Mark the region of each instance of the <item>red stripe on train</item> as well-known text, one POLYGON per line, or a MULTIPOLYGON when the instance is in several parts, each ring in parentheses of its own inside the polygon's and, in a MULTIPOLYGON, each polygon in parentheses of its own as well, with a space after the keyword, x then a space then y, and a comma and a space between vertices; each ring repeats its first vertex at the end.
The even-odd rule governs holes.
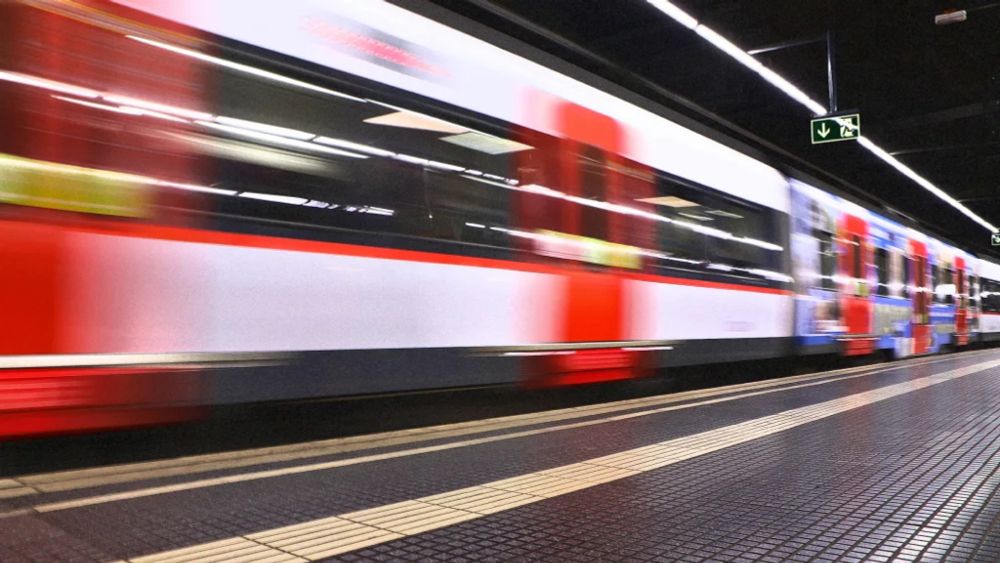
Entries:
POLYGON ((0 438, 162 423, 188 419, 203 412, 202 407, 184 406, 197 403, 204 396, 201 372, 188 368, 130 368, 106 367, 102 368, 56 368, 0 370, 0 438))
MULTIPOLYGON (((135 224, 117 224, 112 227, 101 225, 95 225, 66 227, 50 226, 46 228, 60 228, 78 232, 172 241, 222 245, 372 258, 523 271, 559 275, 582 268, 556 266, 508 260, 475 257, 320 241, 316 241, 214 231, 190 228, 135 224)), ((624 278, 659 283, 782 295, 792 295, 790 290, 722 282, 709 281, 617 270, 613 274, 624 278)))

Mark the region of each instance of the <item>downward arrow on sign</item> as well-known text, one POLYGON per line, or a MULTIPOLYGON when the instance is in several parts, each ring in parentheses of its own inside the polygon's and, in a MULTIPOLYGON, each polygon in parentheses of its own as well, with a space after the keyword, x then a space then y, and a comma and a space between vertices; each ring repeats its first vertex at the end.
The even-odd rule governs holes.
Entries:
POLYGON ((817 130, 817 132, 821 138, 825 138, 830 132, 831 130, 827 127, 826 123, 822 123, 820 127, 817 130))

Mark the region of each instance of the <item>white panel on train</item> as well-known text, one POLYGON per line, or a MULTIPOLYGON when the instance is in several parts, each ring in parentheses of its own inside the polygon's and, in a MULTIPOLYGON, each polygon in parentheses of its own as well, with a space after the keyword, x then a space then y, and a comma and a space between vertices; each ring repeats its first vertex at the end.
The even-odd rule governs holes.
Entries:
POLYGON ((791 336, 791 320, 793 299, 791 295, 704 287, 681 284, 669 284, 641 281, 629 281, 629 317, 631 332, 627 337, 639 340, 669 340, 782 337, 791 336))
MULTIPOLYGON (((983 292, 984 282, 989 283, 989 281, 1000 282, 1000 265, 984 260, 979 260, 978 265, 978 274, 980 278, 980 290, 983 292)), ((982 333, 993 333, 1000 332, 1000 313, 985 310, 989 307, 983 307, 979 320, 979 331, 982 333)), ((986 293, 981 293, 981 299, 986 293)), ((988 287, 985 291, 989 291, 988 287)))
POLYGON ((115 0, 122 4, 198 28, 387 84, 511 122, 556 135, 560 133, 546 107, 548 100, 566 100, 614 119, 625 128, 627 142, 622 156, 787 213, 789 209, 787 184, 779 172, 761 162, 619 98, 461 32, 382 1, 329 1, 291 0, 275 4, 257 3, 249 10, 243 0, 219 0, 197 3, 150 0, 115 0), (373 53, 357 53, 343 47, 344 37, 397 42, 389 46, 404 62, 390 65, 373 53), (227 16, 239 12, 239 19, 227 16))
POLYGON ((89 333, 81 352, 229 352, 528 345, 555 339, 562 280, 559 276, 514 270, 363 257, 79 233, 73 237, 86 259, 73 265, 68 273, 77 309, 71 312, 76 327, 89 333))

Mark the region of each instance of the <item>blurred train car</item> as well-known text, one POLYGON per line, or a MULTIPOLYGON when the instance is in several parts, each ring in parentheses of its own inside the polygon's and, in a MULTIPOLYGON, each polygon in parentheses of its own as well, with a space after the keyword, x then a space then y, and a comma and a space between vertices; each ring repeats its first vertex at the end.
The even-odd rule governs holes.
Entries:
POLYGON ((1000 340, 1000 265, 984 260, 977 261, 976 282, 973 287, 973 291, 978 293, 977 298, 973 300, 977 307, 973 314, 973 326, 979 340, 983 342, 991 342, 1000 340))
POLYGON ((1000 330, 984 320, 1000 306, 1000 268, 786 175, 722 137, 617 87, 497 36, 486 41, 441 22, 385 2, 286 2, 268 9, 232 0, 192 3, 151 0, 85 1, 34 0, 0 5, 0 106, 6 133, 0 139, 0 299, 0 437, 161 422, 196 415, 208 405, 508 383, 556 385, 638 377, 668 366, 816 353, 865 354, 887 349, 899 356, 936 352, 1000 330))
POLYGON ((969 343, 975 306, 968 289, 979 260, 959 249, 881 216, 834 195, 792 180, 793 251, 797 289, 796 332, 802 354, 831 353, 861 355, 883 350, 897 357, 938 352, 948 346, 963 346, 969 343))

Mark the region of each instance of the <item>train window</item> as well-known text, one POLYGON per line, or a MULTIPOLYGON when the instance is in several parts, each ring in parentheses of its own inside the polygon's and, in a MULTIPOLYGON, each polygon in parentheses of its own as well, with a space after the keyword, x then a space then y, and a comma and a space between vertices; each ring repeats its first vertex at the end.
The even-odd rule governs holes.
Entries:
POLYGON ((907 256, 903 256, 902 263, 903 273, 902 277, 901 294, 904 298, 910 298, 910 288, 913 284, 912 275, 913 267, 911 258, 907 256))
POLYGON ((955 273, 955 300, 959 307, 963 307, 968 305, 966 282, 966 272, 963 270, 957 270, 955 273))
POLYGON ((981 290, 980 288, 981 310, 986 313, 1000 313, 1000 282, 993 280, 984 278, 980 278, 981 290))
POLYGON ((279 126, 316 135, 308 144, 259 143, 248 148, 242 125, 212 128, 214 144, 242 143, 246 150, 217 160, 215 186, 239 191, 239 197, 219 200, 214 209, 221 217, 238 218, 244 225, 230 228, 258 228, 278 222, 299 228, 295 236, 452 252, 480 254, 515 246, 510 233, 512 196, 510 178, 514 154, 534 148, 513 140, 502 124, 476 123, 473 129, 454 119, 447 121, 408 109, 332 96, 321 96, 265 82, 243 74, 224 71, 217 75, 218 113, 279 126), (255 152, 267 154, 268 158, 247 158, 255 152))
POLYGON ((889 294, 894 297, 902 297, 902 287, 905 283, 903 268, 903 262, 905 259, 901 253, 896 249, 889 249, 889 266, 890 270, 889 281, 889 294))
POLYGON ((641 230, 644 221, 631 220, 629 230, 641 238, 621 241, 630 244, 641 243, 643 237, 651 236, 654 251, 646 261, 651 271, 686 271, 702 275, 746 277, 776 281, 787 279, 782 273, 782 252, 779 243, 780 217, 770 210, 737 202, 711 190, 697 187, 663 176, 655 177, 655 194, 643 196, 645 181, 625 182, 620 192, 623 201, 632 201, 637 208, 657 214, 665 220, 650 223, 648 235, 641 230))
POLYGON ((889 253, 887 249, 882 247, 877 247, 875 254, 875 266, 877 271, 878 281, 877 294, 881 296, 887 296, 890 294, 889 287, 890 278, 889 253))
POLYGON ((942 301, 941 296, 937 290, 940 284, 940 270, 937 264, 931 264, 931 290, 933 302, 937 303, 942 301))
POLYGON ((954 270, 950 268, 946 268, 943 272, 942 288, 941 289, 944 294, 944 302, 948 304, 954 304, 955 300, 956 286, 955 282, 956 278, 954 270))
MULTIPOLYGON (((585 116, 607 130, 604 148, 587 146, 570 134, 556 137, 326 69, 309 77, 323 87, 306 89, 193 59, 171 57, 151 48, 137 50, 133 67, 116 67, 116 76, 104 77, 103 57, 90 57, 96 66, 78 74, 92 76, 96 87, 127 84, 129 94, 141 100, 172 99, 169 111, 126 111, 104 104, 66 102, 41 90, 3 83, 0 88, 13 89, 33 103, 15 103, 0 144, 0 152, 87 167, 146 175, 157 180, 151 214, 153 220, 225 231, 505 258, 531 253, 613 267, 644 268, 707 278, 741 278, 739 282, 760 285, 786 283, 786 218, 782 213, 630 163, 614 151, 617 123, 601 115, 585 116), (638 215, 635 210, 658 215, 658 219, 638 215), (151 64, 164 72, 148 73, 151 64)), ((254 47, 220 40, 218 47, 234 58, 274 63, 276 55, 254 47)), ((282 60, 290 76, 306 76, 310 69, 282 60)), ((122 39, 109 31, 109 46, 122 39)))
POLYGON ((835 278, 835 274, 837 259, 836 248, 833 242, 833 234, 825 231, 816 231, 815 234, 819 244, 820 274, 820 281, 819 286, 823 289, 832 290, 836 290, 835 278))
MULTIPOLYGON (((99 107, 68 103, 24 89, 22 95, 43 98, 12 106, 13 133, 1 139, 37 139, 16 152, 23 156, 94 168, 125 171, 167 180, 157 188, 153 219, 194 216, 193 224, 226 231, 504 257, 515 245, 512 236, 512 163, 519 153, 535 149, 514 139, 508 126, 472 114, 446 120, 356 97, 328 95, 257 78, 251 75, 190 60, 167 59, 173 72, 180 66, 192 84, 166 74, 156 85, 145 67, 112 83, 129 83, 136 97, 155 99, 170 87, 188 87, 174 104, 198 118, 191 121, 167 115, 160 120, 137 112, 112 112, 99 107), (67 147, 66 155, 47 156, 41 146, 67 147), (43 122, 52 130, 41 134, 31 128, 43 122)), ((358 84, 357 92, 378 99, 392 93, 369 91, 358 84)))
MULTIPOLYGON (((609 170, 603 152, 593 146, 586 146, 581 152, 578 158, 580 165, 580 195, 584 198, 592 200, 608 200, 607 189, 612 171, 609 170)), ((586 237, 607 241, 611 239, 608 224, 612 222, 604 210, 589 206, 580 206, 580 234, 586 237)))
POLYGON ((857 235, 852 235, 851 239, 852 255, 852 277, 858 279, 863 279, 863 258, 864 250, 862 245, 861 238, 857 235))

